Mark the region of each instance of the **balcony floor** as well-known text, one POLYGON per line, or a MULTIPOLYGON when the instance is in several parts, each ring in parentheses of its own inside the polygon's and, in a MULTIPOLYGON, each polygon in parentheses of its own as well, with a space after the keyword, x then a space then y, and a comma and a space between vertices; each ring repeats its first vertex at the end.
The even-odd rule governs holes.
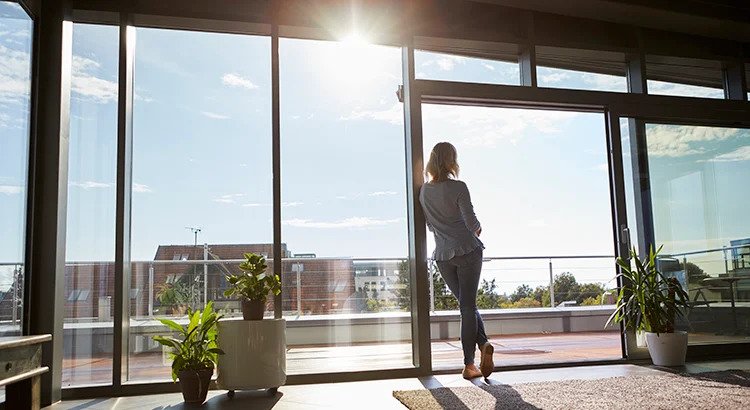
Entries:
MULTIPOLYGON (((495 361, 497 366, 507 366, 597 360, 615 360, 621 358, 620 337, 618 332, 585 332, 538 335, 519 335, 490 337, 496 349, 495 361)), ((287 374, 297 374, 373 370, 411 367, 411 343, 387 343, 338 346, 319 346, 289 347, 287 355, 287 374)), ((71 360, 64 360, 63 386, 70 386, 109 383, 111 379, 112 358, 102 358, 71 360)), ((163 361, 161 353, 131 355, 129 365, 130 379, 135 382, 162 381, 170 379, 169 363, 163 361)), ((460 368, 463 364, 460 340, 444 340, 432 342, 433 366, 436 370, 460 368)))

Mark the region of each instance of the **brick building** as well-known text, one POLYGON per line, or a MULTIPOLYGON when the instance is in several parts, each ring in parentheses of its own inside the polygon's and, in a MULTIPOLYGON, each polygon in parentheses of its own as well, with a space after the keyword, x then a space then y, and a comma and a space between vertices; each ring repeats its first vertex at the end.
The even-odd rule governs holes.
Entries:
MULTIPOLYGON (((131 268, 130 315, 135 318, 176 313, 180 311, 177 300, 172 303, 162 303, 159 298, 160 292, 169 286, 177 286, 190 297, 186 304, 203 305, 203 277, 207 277, 207 299, 215 301, 216 307, 232 311, 239 311, 239 301, 225 298, 223 294, 228 285, 224 275, 240 272, 237 261, 248 251, 268 257, 269 273, 273 271, 272 244, 209 244, 205 245, 160 245, 157 249, 153 260, 132 262, 131 268)), ((359 312, 363 310, 363 301, 368 295, 356 291, 354 261, 349 258, 317 258, 311 254, 295 256, 282 244, 283 263, 282 268, 282 308, 285 313, 319 314, 359 312)), ((111 320, 114 307, 114 263, 71 263, 66 266, 65 297, 66 302, 65 321, 111 320)), ((269 309, 273 308, 269 297, 269 309)))

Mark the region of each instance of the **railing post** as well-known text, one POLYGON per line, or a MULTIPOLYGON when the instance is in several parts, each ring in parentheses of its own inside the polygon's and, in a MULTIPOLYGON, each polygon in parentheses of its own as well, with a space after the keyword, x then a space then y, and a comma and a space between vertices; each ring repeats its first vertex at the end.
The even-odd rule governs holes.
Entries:
POLYGON ((12 325, 15 326, 17 321, 17 303, 19 275, 20 271, 19 265, 16 265, 13 271, 12 294, 12 325))
MULTIPOLYGON (((207 296, 208 288, 208 275, 207 264, 205 263, 203 265, 203 303, 204 309, 207 304, 208 300, 207 296)), ((208 258, 208 246, 205 242, 203 249, 203 260, 206 261, 208 258)))
POLYGON ((149 296, 148 305, 148 313, 149 317, 153 317, 153 311, 154 289, 154 270, 153 263, 149 263, 148 274, 148 292, 149 296))
POLYGON ((549 261, 549 291, 550 295, 551 307, 555 307, 554 285, 553 269, 552 258, 550 258, 549 261))
POLYGON ((429 281, 430 303, 430 311, 433 312, 435 311, 435 305, 434 284, 434 278, 431 269, 428 269, 429 281))

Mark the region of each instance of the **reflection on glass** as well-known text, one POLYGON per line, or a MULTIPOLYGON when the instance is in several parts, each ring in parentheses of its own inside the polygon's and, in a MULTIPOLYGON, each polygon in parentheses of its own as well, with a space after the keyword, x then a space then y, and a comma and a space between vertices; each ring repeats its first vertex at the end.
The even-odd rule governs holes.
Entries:
POLYGON ((688 291, 693 306, 689 312, 689 324, 683 323, 682 328, 690 331, 690 341, 697 344, 732 341, 746 341, 749 334, 747 304, 750 300, 750 222, 747 217, 747 204, 750 199, 750 191, 744 188, 750 172, 750 132, 746 129, 655 124, 647 124, 646 129, 656 243, 664 245, 661 266, 663 271, 676 277, 688 291))
POLYGON ((138 28, 135 56, 133 134, 131 255, 132 259, 129 371, 128 381, 168 380, 170 376, 170 362, 166 360, 161 346, 153 342, 152 336, 169 332, 157 319, 167 317, 184 324, 188 308, 201 308, 207 301, 214 301, 216 309, 226 317, 241 316, 239 300, 223 297, 228 285, 224 275, 239 272, 238 265, 245 252, 261 253, 269 259, 269 272, 273 271, 272 187, 270 93, 270 39, 266 37, 138 28))
POLYGON ((287 355, 287 371, 292 374, 369 370, 412 366, 408 277, 405 202, 405 156, 402 107, 394 93, 401 81, 401 54, 399 49, 372 45, 283 39, 280 43, 282 192, 282 237, 287 247, 283 268, 283 313, 287 319, 289 351, 287 355))
POLYGON ((33 22, 18 4, 2 1, 0 6, 0 220, 0 291, 5 296, 0 299, 0 336, 20 335, 21 331, 24 276, 26 209, 30 112, 30 80, 33 22))
POLYGON ((112 343, 114 298, 114 263, 117 138, 117 82, 118 58, 117 53, 119 30, 114 26, 75 24, 73 28, 73 45, 71 91, 66 255, 63 380, 63 386, 74 386, 112 383, 112 343))
MULTIPOLYGON (((467 182, 476 214, 482 225, 481 238, 486 248, 477 306, 488 310, 482 314, 488 336, 497 345, 496 352, 505 349, 509 356, 500 356, 505 364, 518 364, 610 358, 620 357, 619 334, 613 329, 604 331, 604 324, 612 311, 614 278, 613 243, 608 176, 606 137, 603 114, 521 109, 435 105, 423 104, 424 159, 438 141, 448 141, 457 147, 461 181, 467 182), (544 310, 553 316, 567 310, 585 310, 592 320, 576 331, 587 332, 585 338, 562 326, 559 317, 543 325, 522 315, 555 305, 555 310, 544 310), (521 337, 513 334, 540 332, 538 325, 544 327, 549 336, 521 337), (589 353, 582 356, 570 348, 574 345, 585 346, 589 353), (546 351, 529 351, 528 345, 544 344, 546 351), (528 350, 523 356, 512 356, 512 348, 528 350), (554 292, 550 294, 550 276, 554 292), (509 311, 517 315, 510 319, 509 311)), ((457 303, 433 266, 432 281, 433 362, 437 366, 456 367, 461 357, 449 353, 449 347, 459 335, 446 325, 458 323, 457 303)), ((428 234, 428 256, 434 248, 433 236, 428 234)))
POLYGON ((415 50, 415 76, 419 79, 440 80, 464 82, 472 82, 511 85, 520 85, 520 70, 517 62, 502 61, 463 56, 452 54, 439 53, 419 50, 415 50))
POLYGON ((720 88, 715 88, 672 82, 667 82, 652 80, 647 80, 647 87, 649 95, 650 94, 676 96, 693 97, 705 98, 724 99, 724 90, 720 88))
POLYGON ((537 80, 540 87, 575 89, 616 92, 628 92, 626 77, 613 75, 573 70, 555 68, 538 66, 537 71, 537 80))

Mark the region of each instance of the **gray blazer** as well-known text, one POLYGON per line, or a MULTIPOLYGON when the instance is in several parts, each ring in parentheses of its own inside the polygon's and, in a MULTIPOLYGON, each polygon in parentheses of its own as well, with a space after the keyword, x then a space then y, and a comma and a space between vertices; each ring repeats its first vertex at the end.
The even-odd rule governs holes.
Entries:
POLYGON ((428 229, 434 233, 436 247, 433 256, 434 260, 443 261, 458 256, 470 253, 478 247, 485 248, 475 233, 481 226, 475 215, 467 186, 464 182, 455 180, 448 180, 436 183, 425 183, 420 192, 420 202, 423 208, 428 229))

